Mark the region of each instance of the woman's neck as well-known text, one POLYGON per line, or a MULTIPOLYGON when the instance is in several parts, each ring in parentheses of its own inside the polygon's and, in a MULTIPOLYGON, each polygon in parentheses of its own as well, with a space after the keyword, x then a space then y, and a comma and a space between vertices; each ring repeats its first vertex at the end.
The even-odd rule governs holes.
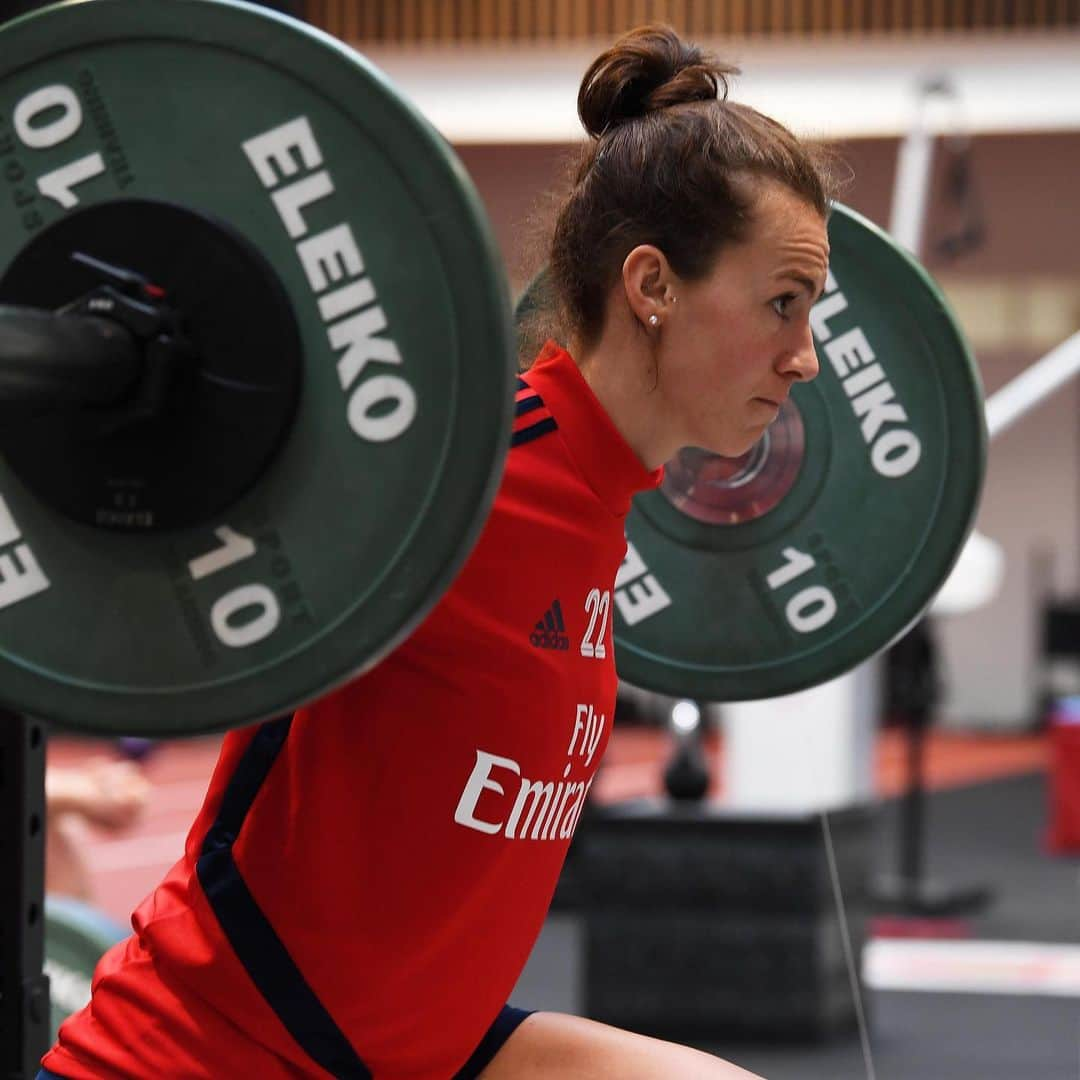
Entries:
POLYGON ((620 433, 647 469, 654 470, 671 458, 680 446, 666 415, 663 397, 657 386, 656 360, 649 344, 633 331, 622 333, 614 327, 608 329, 592 347, 585 348, 572 341, 570 351, 577 362, 583 377, 620 433))

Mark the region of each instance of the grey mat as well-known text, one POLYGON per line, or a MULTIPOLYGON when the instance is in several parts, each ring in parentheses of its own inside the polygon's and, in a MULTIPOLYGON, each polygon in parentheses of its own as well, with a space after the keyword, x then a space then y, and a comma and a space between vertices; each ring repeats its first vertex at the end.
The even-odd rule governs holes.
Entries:
MULTIPOLYGON (((1042 843, 1047 819, 1044 775, 1030 774, 931 795, 927 802, 926 873, 938 883, 957 886, 986 885, 994 892, 991 907, 969 920, 972 938, 1080 943, 1080 858, 1048 855, 1042 843)), ((869 994, 876 1080, 1080 1080, 1080 999, 877 991, 869 994)), ((705 1047, 770 1080, 868 1080, 859 1041, 855 1036, 826 1044, 773 1046, 719 1045, 705 1047)), ((515 1005, 581 1012, 579 931, 574 917, 563 915, 550 918, 515 994, 515 1005)), ((882 808, 878 852, 882 870, 892 869, 896 848, 897 806, 889 803, 882 808)))
MULTIPOLYGON (((1044 840, 1048 818, 1045 775, 1034 773, 934 794, 928 798, 925 836, 927 877, 951 886, 986 885, 993 891, 993 903, 981 914, 971 919, 972 936, 991 939, 1080 943, 1080 857, 1051 856, 1046 850, 1044 840)), ((893 869, 896 844, 896 803, 884 806, 880 828, 882 869, 893 869)))
MULTIPOLYGON (((1068 999, 980 995, 880 992, 872 995, 873 1027, 871 1046, 877 1080, 1080 1080, 1080 1002, 1068 999)), ((854 1039, 824 1047, 782 1047, 715 1046, 707 1048, 770 1080, 868 1080, 858 1040, 854 1039)))

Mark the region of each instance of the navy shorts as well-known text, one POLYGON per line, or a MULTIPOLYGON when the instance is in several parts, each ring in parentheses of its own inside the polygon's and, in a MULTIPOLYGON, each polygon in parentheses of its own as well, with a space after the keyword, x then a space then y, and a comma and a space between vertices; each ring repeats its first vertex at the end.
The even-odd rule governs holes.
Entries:
MULTIPOLYGON (((475 1080, 520 1024, 532 1012, 505 1005, 465 1065, 455 1075, 453 1080, 475 1080)), ((45 1069, 41 1069, 37 1075, 36 1080, 63 1080, 63 1078, 45 1069)))

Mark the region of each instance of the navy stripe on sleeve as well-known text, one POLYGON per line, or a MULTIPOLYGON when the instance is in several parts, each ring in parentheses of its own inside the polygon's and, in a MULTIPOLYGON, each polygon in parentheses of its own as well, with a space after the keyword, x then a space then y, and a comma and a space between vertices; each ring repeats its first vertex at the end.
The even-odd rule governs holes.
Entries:
POLYGON ((476 1080, 517 1028, 533 1011, 523 1010, 510 1005, 505 1005, 468 1061, 451 1080, 476 1080))
POLYGON ((200 884, 228 941, 262 995, 303 1050, 330 1074, 349 1080, 370 1080, 372 1075, 297 968, 285 946, 251 894, 233 858, 232 847, 256 795, 288 738, 293 717, 288 716, 262 724, 241 758, 226 789, 219 814, 208 831, 196 867, 200 884))
POLYGON ((512 448, 523 445, 557 429, 555 418, 548 417, 530 426, 514 432, 510 443, 512 448))

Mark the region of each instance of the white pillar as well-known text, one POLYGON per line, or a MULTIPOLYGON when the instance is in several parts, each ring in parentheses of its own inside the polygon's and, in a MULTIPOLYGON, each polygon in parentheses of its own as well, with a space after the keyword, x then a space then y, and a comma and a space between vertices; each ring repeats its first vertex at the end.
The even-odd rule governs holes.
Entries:
POLYGON ((875 797, 873 750, 879 711, 878 661, 871 660, 845 675, 821 685, 785 697, 723 705, 721 713, 724 736, 723 789, 725 805, 737 810, 811 812, 866 802, 875 797))

